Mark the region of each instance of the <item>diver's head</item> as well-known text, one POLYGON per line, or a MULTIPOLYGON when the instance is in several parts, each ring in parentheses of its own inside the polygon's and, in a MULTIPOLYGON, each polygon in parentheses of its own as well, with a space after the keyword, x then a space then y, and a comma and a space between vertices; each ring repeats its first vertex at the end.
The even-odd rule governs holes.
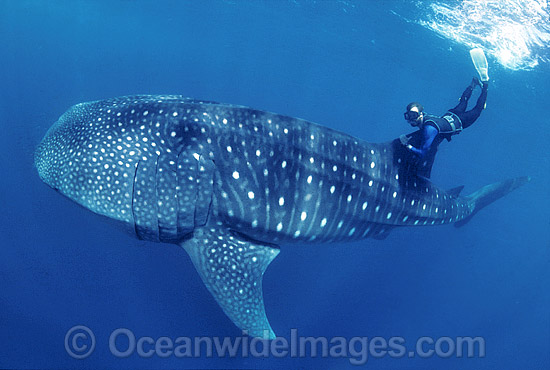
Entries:
POLYGON ((411 102, 411 103, 407 105, 405 114, 404 115, 405 120, 412 126, 415 127, 421 125, 423 122, 424 113, 423 112, 423 107, 420 103, 416 102, 411 102))

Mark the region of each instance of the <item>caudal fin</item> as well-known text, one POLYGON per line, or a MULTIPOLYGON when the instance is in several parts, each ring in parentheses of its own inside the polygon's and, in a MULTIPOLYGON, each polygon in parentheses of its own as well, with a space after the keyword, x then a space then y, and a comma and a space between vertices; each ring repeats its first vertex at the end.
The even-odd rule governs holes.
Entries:
POLYGON ((506 195, 515 189, 530 181, 530 177, 526 176, 524 177, 520 177, 485 186, 472 194, 466 197, 469 203, 473 205, 474 209, 472 213, 467 217, 455 223, 455 227, 461 227, 468 223, 477 212, 486 206, 506 195))

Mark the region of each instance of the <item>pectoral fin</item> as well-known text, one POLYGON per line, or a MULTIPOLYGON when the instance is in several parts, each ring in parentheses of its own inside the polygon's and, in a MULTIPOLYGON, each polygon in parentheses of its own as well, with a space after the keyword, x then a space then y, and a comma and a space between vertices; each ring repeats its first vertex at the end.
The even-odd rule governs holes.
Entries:
POLYGON ((215 298, 226 314, 240 329, 248 331, 249 335, 259 337, 276 338, 266 317, 262 291, 262 277, 268 265, 280 253, 277 246, 248 240, 242 236, 229 230, 223 226, 210 223, 201 228, 196 229, 192 238, 183 242, 182 246, 190 256, 205 285, 215 298))

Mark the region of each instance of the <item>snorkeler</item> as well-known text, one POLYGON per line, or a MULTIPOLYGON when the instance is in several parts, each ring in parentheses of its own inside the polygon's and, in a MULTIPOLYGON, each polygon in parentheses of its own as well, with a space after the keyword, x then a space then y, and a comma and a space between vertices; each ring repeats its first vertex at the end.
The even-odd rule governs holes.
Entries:
POLYGON ((408 143, 408 136, 403 135, 400 140, 407 148, 417 154, 421 159, 425 157, 432 147, 437 147, 444 138, 450 141, 452 136, 458 134, 464 129, 472 125, 480 115, 485 106, 487 97, 488 83, 489 79, 488 74, 487 61, 482 49, 474 49, 470 51, 472 59, 481 79, 474 77, 471 83, 464 91, 457 106, 447 111, 444 115, 440 116, 428 115, 423 112, 423 107, 420 103, 414 102, 407 105, 404 117, 411 126, 416 127, 422 131, 422 141, 419 146, 414 146, 408 143), (474 108, 466 112, 468 102, 476 85, 481 87, 481 93, 474 108))

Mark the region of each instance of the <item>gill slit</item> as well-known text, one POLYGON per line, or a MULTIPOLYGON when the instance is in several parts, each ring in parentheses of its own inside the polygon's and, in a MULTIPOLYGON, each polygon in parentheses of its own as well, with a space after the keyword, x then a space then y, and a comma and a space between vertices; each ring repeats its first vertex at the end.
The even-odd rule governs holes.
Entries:
POLYGON ((135 189, 137 178, 137 174, 139 166, 141 162, 141 160, 137 160, 139 161, 136 163, 134 172, 132 188, 132 200, 131 207, 134 226, 134 230, 138 238, 140 237, 138 233, 135 211, 134 207, 134 203, 136 195, 135 189))

